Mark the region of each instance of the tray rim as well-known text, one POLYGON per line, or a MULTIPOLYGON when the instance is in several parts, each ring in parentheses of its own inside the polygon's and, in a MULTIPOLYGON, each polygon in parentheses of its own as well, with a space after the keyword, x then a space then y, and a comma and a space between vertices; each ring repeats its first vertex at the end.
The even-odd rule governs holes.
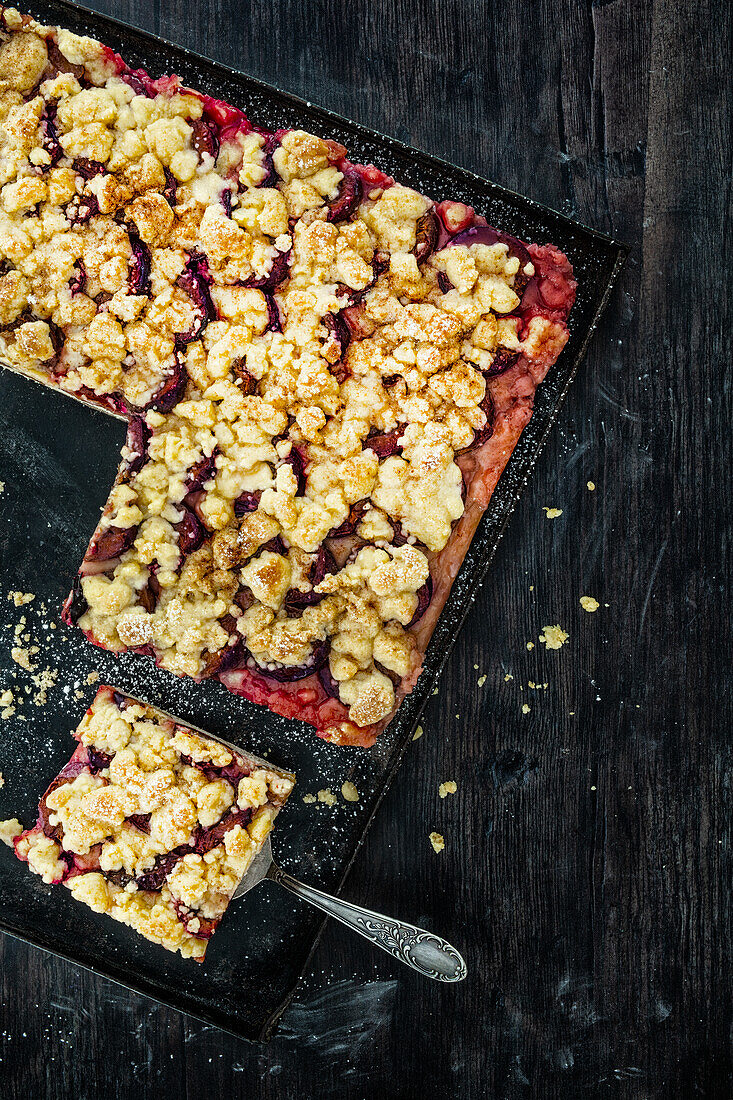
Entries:
MULTIPOLYGON (((401 764, 431 693, 449 658, 479 588, 485 578, 507 526, 543 450, 601 318, 607 308, 631 246, 564 213, 439 156, 413 146, 270 83, 130 23, 67 0, 48 0, 49 5, 66 11, 74 20, 85 19, 122 37, 130 33, 156 49, 165 48, 193 63, 211 66, 222 78, 245 82, 264 97, 274 96, 297 110, 304 110, 383 148, 387 161, 392 154, 480 189, 490 188, 495 198, 515 207, 519 203, 540 215, 549 214, 562 222, 569 233, 579 233, 605 249, 609 260, 616 253, 602 293, 561 387, 557 391, 552 410, 529 455, 523 458, 525 468, 510 500, 505 504, 497 532, 484 549, 480 561, 471 565, 471 580, 449 638, 435 667, 426 671, 427 690, 403 733, 398 735, 368 814, 334 892, 339 894, 401 764)), ((294 998, 319 944, 328 918, 319 923, 310 949, 289 992, 267 1018, 254 1038, 223 1019, 213 1020, 214 1012, 205 1015, 190 1007, 183 1007, 160 991, 150 992, 144 972, 135 972, 134 979, 119 977, 89 962, 81 961, 69 950, 43 943, 41 935, 18 931, 0 917, 0 931, 94 974, 201 1022, 211 1024, 247 1042, 265 1042, 272 1038, 280 1018, 294 998)), ((112 418, 125 421, 124 417, 52 386, 3 362, 6 368, 112 418)), ((32 15, 46 0, 20 0, 18 11, 32 15)), ((505 481, 516 454, 516 447, 498 481, 505 481)), ((469 546, 473 545, 486 516, 485 512, 469 546)), ((451 589, 467 567, 464 559, 451 589)), ((42 24, 45 18, 33 15, 42 24)))

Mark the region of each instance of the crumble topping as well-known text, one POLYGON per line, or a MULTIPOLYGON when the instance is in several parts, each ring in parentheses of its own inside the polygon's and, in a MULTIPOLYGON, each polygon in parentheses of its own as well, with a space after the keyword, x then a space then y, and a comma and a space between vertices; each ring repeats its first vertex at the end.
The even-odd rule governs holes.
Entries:
POLYGON ((601 604, 593 597, 589 596, 580 596, 580 604, 585 611, 591 613, 597 611, 601 604))
POLYGON ((442 852, 445 847, 445 841, 443 836, 434 830, 429 835, 430 842, 436 854, 442 852))
POLYGON ((569 640, 569 634, 562 629, 558 624, 553 626, 543 626, 543 634, 539 635, 539 640, 544 643, 547 649, 559 649, 569 640))
POLYGON ((103 686, 75 732, 79 747, 40 801, 38 824, 24 833, 16 820, 0 823, 0 838, 15 845, 16 852, 44 882, 65 884, 77 900, 126 924, 160 945, 199 960, 237 885, 267 837, 275 816, 293 789, 293 777, 186 728, 151 707, 103 686))
POLYGON ((453 780, 449 780, 440 784, 439 789, 439 795, 441 799, 445 799, 449 795, 455 794, 457 791, 457 783, 453 780))
MULTIPOLYGON (((514 416, 530 412, 534 387, 565 344, 574 284, 567 261, 550 246, 529 246, 490 227, 465 204, 431 200, 372 168, 351 164, 343 147, 301 130, 257 131, 240 111, 184 87, 176 76, 152 80, 100 44, 3 9, 0 37, 0 358, 10 365, 131 420, 118 477, 66 608, 66 618, 110 651, 141 650, 177 676, 213 677, 261 702, 309 678, 307 705, 318 699, 328 713, 324 736, 349 742, 387 719, 416 678, 421 662, 414 629, 431 602, 436 561, 464 514, 468 483, 483 445, 514 416)), ((13 658, 30 668, 30 656, 19 649, 13 658)))

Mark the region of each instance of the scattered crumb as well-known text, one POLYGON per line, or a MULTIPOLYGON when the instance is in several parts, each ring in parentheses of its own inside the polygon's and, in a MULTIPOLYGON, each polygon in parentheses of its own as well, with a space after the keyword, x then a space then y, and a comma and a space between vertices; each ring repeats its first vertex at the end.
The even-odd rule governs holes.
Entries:
POLYGON ((8 846, 13 848, 13 840, 22 833, 23 828, 17 818, 0 821, 0 840, 8 846))
POLYGON ((589 480, 587 483, 587 488, 590 492, 594 491, 596 487, 594 482, 589 480))
POLYGON ((19 666, 29 671, 33 671, 32 658, 38 651, 38 646, 32 646, 27 649, 19 646, 13 646, 11 649, 11 657, 19 666))
POLYGON ((590 788, 591 791, 596 791, 597 789, 598 788, 594 785, 593 784, 590 788))
POLYGON ((482 687, 486 681, 487 677, 487 675, 486 674, 482 674, 479 678, 477 682, 478 686, 482 687))
POLYGON ((413 735, 412 740, 414 741, 418 739, 423 736, 424 731, 422 725, 418 725, 413 735))
POLYGON ((479 669, 479 665, 478 664, 474 664, 473 668, 475 669, 473 670, 477 670, 479 669))
POLYGON ((342 785, 341 792, 344 799, 349 802, 357 802, 360 797, 359 793, 355 785, 349 781, 345 781, 342 785))
POLYGON ((530 641, 526 643, 526 648, 531 651, 534 647, 534 642, 530 641))
POLYGON ((316 802, 316 796, 312 794, 305 794, 302 799, 303 803, 308 804, 312 804, 316 802))
POLYGON ((7 598, 13 602, 16 607, 22 606, 32 602, 35 598, 35 593, 24 593, 20 591, 12 590, 8 592, 7 598))
POLYGON ((1 481, 0 482, 0 493, 4 492, 5 488, 5 482, 1 481))
POLYGON ((457 783, 453 780, 443 782, 439 786, 439 795, 441 799, 445 799, 450 794, 455 794, 457 791, 457 783))
POLYGON ((445 842, 443 836, 436 832, 431 832, 429 835, 430 842, 435 852, 439 853, 443 851, 445 846, 445 842))
POLYGON ((525 703, 522 706, 522 712, 523 714, 527 714, 530 712, 531 708, 529 704, 525 703))
POLYGON ((560 649, 564 643, 568 640, 569 634, 562 629, 558 624, 553 626, 545 626, 542 628, 544 633, 539 636, 539 640, 544 643, 547 649, 560 649))
POLYGON ((569 716, 574 716, 575 714, 575 712, 569 712, 569 716))
POLYGON ((596 599, 590 596, 582 596, 580 599, 580 603, 583 609, 587 612, 594 612, 599 608, 600 604, 596 599))
POLYGON ((529 590, 531 593, 532 591, 533 593, 535 585, 530 585, 529 590))
POLYGON ((318 801, 322 802, 331 807, 335 806, 337 803, 337 798, 329 788, 318 790, 317 797, 318 801))
POLYGON ((98 681, 100 677, 98 672, 92 671, 87 675, 86 680, 87 685, 90 685, 98 681))
POLYGON ((435 687, 431 694, 434 696, 438 694, 438 689, 439 688, 435 687))
POLYGON ((504 678, 505 682, 507 682, 514 679, 513 674, 506 674, 504 678))
POLYGON ((562 515, 563 511, 562 509, 550 507, 544 507, 543 509, 546 513, 546 519, 553 519, 557 518, 562 515))
POLYGON ((0 788, 2 788, 5 784, 5 783, 4 777, 1 771, 0 774, 0 788))
POLYGON ((58 671, 50 668, 46 668, 31 678, 38 690, 33 697, 33 701, 36 706, 44 706, 48 700, 48 692, 55 684, 58 677, 58 671))

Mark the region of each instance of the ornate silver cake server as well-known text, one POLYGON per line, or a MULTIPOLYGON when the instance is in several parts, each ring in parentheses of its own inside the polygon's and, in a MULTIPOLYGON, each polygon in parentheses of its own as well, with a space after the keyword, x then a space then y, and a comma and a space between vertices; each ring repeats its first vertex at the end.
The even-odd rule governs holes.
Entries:
POLYGON ((457 982, 467 977, 467 967, 460 953, 444 939, 416 926, 382 915, 328 894, 320 890, 300 882, 274 863, 269 836, 266 843, 254 859, 233 895, 234 899, 242 896, 266 879, 274 881, 358 933, 399 960, 425 976, 443 982, 457 982))

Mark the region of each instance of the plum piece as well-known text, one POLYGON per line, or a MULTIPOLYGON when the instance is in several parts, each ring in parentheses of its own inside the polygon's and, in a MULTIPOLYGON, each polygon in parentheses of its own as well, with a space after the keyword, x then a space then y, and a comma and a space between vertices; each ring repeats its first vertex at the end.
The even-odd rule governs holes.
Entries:
POLYGON ((151 254, 149 247, 143 242, 135 231, 130 231, 129 236, 132 252, 132 260, 128 282, 130 295, 150 295, 151 254))
POLYGON ((253 658, 253 668, 262 675, 281 683, 294 682, 305 678, 320 670, 327 660, 329 647, 327 642, 317 641, 314 645, 309 657, 303 664, 291 666, 273 663, 274 667, 265 668, 253 658))
POLYGON ((201 675, 206 678, 215 676, 224 671, 241 667, 246 663, 247 653, 241 640, 237 640, 234 644, 225 646, 221 649, 213 653, 209 653, 205 659, 204 669, 201 675))
POLYGON ((263 490, 257 490, 253 492, 245 491, 234 501, 234 511, 236 516, 240 518, 247 513, 255 511, 258 507, 263 490))
POLYGON ((81 581, 81 577, 78 573, 74 579, 67 612, 68 620, 75 626, 81 617, 85 614, 88 609, 88 604, 83 592, 81 581))
POLYGON ((437 280, 439 288, 444 294, 454 289, 453 286, 445 272, 439 271, 437 273, 437 280))
POLYGON ((151 816, 150 812, 145 814, 135 814, 126 819, 129 822, 142 832, 149 834, 150 830, 150 820, 151 816))
POLYGON ((74 265, 76 272, 74 276, 69 282, 69 289, 72 296, 79 294, 84 292, 86 286, 87 276, 86 269, 83 261, 79 258, 74 265))
POLYGON ((87 558, 96 561, 106 561, 117 558, 133 546, 138 530, 137 526, 126 528, 120 528, 109 526, 101 532, 97 538, 93 541, 88 551, 87 558))
POLYGON ((193 492, 202 489, 205 483, 212 479, 216 473, 216 456, 217 452, 216 450, 209 456, 204 456, 189 469, 186 477, 185 486, 188 492, 193 492))
POLYGON ((439 237, 440 227, 437 215, 431 209, 416 222, 416 243, 412 251, 418 264, 424 263, 436 249, 439 237))
POLYGON ((76 174, 80 175, 87 181, 107 171, 103 163, 86 158, 77 158, 72 162, 72 166, 76 174))
POLYGON ((289 267, 292 248, 284 252, 275 251, 275 255, 269 273, 265 276, 252 275, 241 284, 246 287, 260 290, 270 293, 274 292, 277 288, 289 274, 289 267))
POLYGON ((339 346, 339 360, 343 357, 351 341, 351 333, 347 324, 340 312, 337 313, 327 312, 322 319, 322 323, 339 346))
POLYGON ((127 431, 126 446, 129 454, 126 460, 127 472, 131 474, 137 473, 145 464, 148 459, 147 447, 151 434, 151 430, 142 416, 136 415, 129 422, 127 431))
POLYGON ((189 258, 185 271, 176 279, 176 284, 190 296, 196 308, 196 316, 189 330, 184 333, 176 333, 175 338, 176 347, 181 348, 200 338, 208 323, 217 319, 217 312, 210 295, 209 284, 208 266, 204 257, 192 254, 189 258))
POLYGON ((351 505, 348 517, 339 527, 330 530, 327 537, 334 539, 339 539, 352 536, 356 533, 357 528, 367 510, 370 503, 369 499, 366 498, 351 505))
POLYGON ((258 385, 258 381, 246 368, 246 361, 243 357, 233 362, 232 369, 237 379, 239 388, 241 393, 246 396, 254 395, 257 391, 258 385))
POLYGON ((163 196, 172 208, 176 205, 177 182, 169 168, 164 167, 164 171, 166 183, 162 192, 163 196))
POLYGON ((279 333, 282 332, 282 323, 278 306, 273 295, 268 292, 263 292, 265 297, 268 314, 268 323, 265 330, 279 333))
POLYGON ((498 376, 515 365, 520 356, 520 352, 511 350, 500 345, 495 354, 491 364, 484 373, 489 377, 498 376))
POLYGON ((493 435, 494 425, 494 404, 490 393, 487 387, 486 393, 479 406, 486 415, 486 423, 484 427, 478 430, 475 434, 472 442, 469 446, 469 450, 484 443, 493 435))
POLYGON ((231 219, 232 215, 232 192, 229 188, 225 188, 221 194, 220 200, 222 207, 223 207, 227 217, 231 219))
POLYGON ((92 774, 96 774, 104 769, 108 768, 114 754, 108 754, 90 745, 87 749, 89 768, 92 774))
POLYGON ((295 476, 297 484, 296 495, 301 496, 305 494, 306 480, 306 470, 307 460, 301 448, 293 443, 289 454, 282 460, 283 464, 290 465, 295 476))
POLYGON ((58 133, 56 127, 56 104, 48 103, 41 116, 42 145, 50 157, 50 167, 55 166, 62 157, 63 152, 58 139, 58 133))
POLYGON ((203 117, 195 120, 188 120, 192 130, 191 145, 201 159, 206 153, 216 160, 220 147, 220 141, 218 127, 211 121, 203 117))
POLYGON ((205 537, 205 530, 202 523, 194 512, 186 508, 184 517, 174 525, 178 535, 178 546, 182 556, 187 556, 200 547, 205 537))
POLYGON ((157 605, 160 592, 160 585, 155 575, 151 573, 148 582, 144 588, 139 591, 138 600, 140 604, 148 614, 153 614, 157 605))
POLYGON ((302 591, 298 589, 290 589, 286 595, 284 602, 285 609, 288 613, 301 610, 308 606, 312 606, 318 603, 324 598, 324 594, 315 592, 315 587, 324 579, 327 574, 331 574, 337 571, 337 564, 329 550, 323 544, 319 549, 309 571, 308 579, 312 587, 309 591, 302 591))
POLYGON ((363 194, 363 186, 360 174, 351 167, 344 166, 339 169, 344 174, 336 197, 328 203, 327 222, 336 223, 344 221, 351 217, 361 202, 363 194))
POLYGON ((237 808, 229 811, 227 815, 215 824, 207 827, 199 826, 196 831, 192 848, 197 854, 204 855, 218 845, 228 831, 238 825, 244 828, 252 819, 254 812, 252 808, 241 809, 237 808))
POLYGON ((260 546, 260 551, 266 551, 284 556, 287 554, 287 548, 282 537, 279 535, 260 546))
POLYGON ((370 434, 363 443, 363 449, 370 449, 374 451, 380 459, 386 458, 392 455, 402 453, 402 447, 399 441, 405 430, 406 425, 400 425, 395 429, 388 433, 378 433, 370 434))
POLYGON ((188 375, 184 365, 179 361, 145 407, 163 413, 169 412, 183 399, 188 381, 188 375))
POLYGON ((243 611, 247 610, 254 604, 254 597, 249 589, 242 587, 235 594, 233 602, 243 611))
POLYGON ((65 208, 65 216, 71 225, 78 225, 85 224, 93 217, 99 214, 99 208, 96 196, 92 195, 86 195, 82 196, 75 196, 65 208))
POLYGON ((418 603, 414 615, 406 627, 407 630, 416 625, 422 617, 427 609, 431 601, 433 593, 433 584, 432 577, 429 575, 424 585, 417 591, 418 603))
POLYGON ((275 134, 270 134, 265 137, 265 141, 261 151, 263 160, 262 166, 266 171, 266 175, 257 187, 266 188, 271 188, 276 186, 279 181, 279 178, 274 167, 273 155, 275 151, 279 146, 280 142, 275 134))
POLYGON ((140 69, 123 73, 120 78, 124 82, 132 88, 136 95, 140 95, 145 97, 149 97, 149 93, 148 89, 149 79, 144 70, 140 69))
POLYGON ((330 698, 340 699, 339 688, 338 683, 331 674, 329 664, 325 663, 318 672, 318 676, 319 680, 327 694, 330 698))

